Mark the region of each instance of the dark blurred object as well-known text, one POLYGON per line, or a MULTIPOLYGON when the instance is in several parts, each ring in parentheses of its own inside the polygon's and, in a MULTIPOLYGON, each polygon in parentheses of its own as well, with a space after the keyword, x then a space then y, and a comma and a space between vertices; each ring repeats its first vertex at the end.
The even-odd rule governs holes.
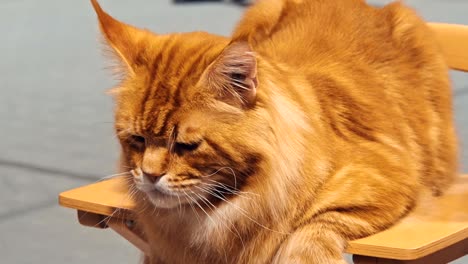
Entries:
POLYGON ((224 2, 224 0, 173 0, 174 3, 186 3, 203 2, 224 2))
POLYGON ((227 3, 231 3, 244 6, 251 5, 249 4, 253 3, 253 0, 173 0, 174 3, 179 4, 197 3, 208 2, 218 2, 227 3))

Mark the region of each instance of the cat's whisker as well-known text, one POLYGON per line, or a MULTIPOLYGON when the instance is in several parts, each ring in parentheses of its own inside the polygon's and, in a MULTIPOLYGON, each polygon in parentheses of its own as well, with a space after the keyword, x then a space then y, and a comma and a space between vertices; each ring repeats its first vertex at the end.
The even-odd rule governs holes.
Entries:
MULTIPOLYGON (((213 224, 214 225, 216 226, 216 223, 212 218, 206 211, 197 201, 197 199, 193 199, 193 202, 203 211, 213 224)), ((198 195, 195 192, 191 191, 190 192, 196 196, 198 195)))
POLYGON ((194 186, 197 188, 202 191, 211 195, 217 198, 221 199, 225 201, 224 199, 228 199, 225 196, 221 195, 219 195, 214 192, 210 189, 209 188, 205 188, 197 186, 194 186))
MULTIPOLYGON (((210 208, 212 212, 219 216, 224 222, 222 220, 221 222, 225 227, 233 233, 234 233, 232 229, 233 227, 235 231, 235 235, 237 235, 242 244, 243 247, 245 247, 245 244, 242 238, 242 237, 236 227, 231 223, 230 228, 225 222, 226 222, 230 222, 231 221, 226 221, 226 219, 223 215, 216 211, 216 206, 211 203, 207 198, 202 196, 203 195, 197 195, 202 201, 203 202, 210 208)), ((205 188, 196 187, 203 192, 204 192, 208 191, 204 189, 205 188)))
MULTIPOLYGON (((261 224, 257 221, 253 219, 249 216, 247 214, 242 208, 239 208, 232 203, 227 200, 227 198, 221 195, 221 196, 217 194, 210 190, 206 189, 204 189, 204 191, 219 199, 228 203, 232 205, 236 209, 242 213, 242 214, 255 223, 260 226, 269 230, 274 231, 276 230, 272 230, 265 226, 261 224)), ((196 187, 198 188, 197 185, 196 187)), ((199 189, 201 189, 200 187, 199 189)))
POLYGON ((237 179, 236 175, 234 171, 231 167, 225 167, 230 170, 233 176, 234 180, 234 189, 237 189, 237 179))
MULTIPOLYGON (((131 186, 129 192, 127 194, 128 199, 132 199, 134 198, 134 194, 135 195, 140 191, 133 185, 129 185, 131 186)), ((149 203, 146 203, 145 206, 146 207, 140 208, 139 213, 143 213, 147 208, 148 210, 149 203)))
MULTIPOLYGON (((216 207, 205 197, 194 192, 192 192, 193 194, 199 198, 201 202, 202 202, 214 213, 220 217, 222 218, 220 219, 226 221, 226 219, 219 213, 215 211, 216 207), (210 206, 210 204, 213 208, 213 210, 210 206), (208 205, 207 203, 208 201, 208 205)), ((245 248, 245 244, 239 232, 235 226, 231 224, 231 225, 234 229, 236 234, 239 238, 243 247, 244 248, 245 248)), ((210 219, 213 223, 214 225, 215 223, 210 215, 195 201, 199 206, 205 213, 210 219)), ((232 232, 234 232, 232 230, 225 222, 221 221, 220 220, 221 225, 222 223, 226 228, 232 232)), ((201 191, 205 191, 203 189, 199 188, 201 191)))
POLYGON ((157 207, 155 206, 153 206, 153 210, 151 214, 151 215, 155 215, 155 214, 157 211, 157 207))
POLYGON ((202 178, 206 178, 214 176, 218 174, 221 170, 229 168, 230 167, 222 167, 218 169, 214 172, 210 174, 201 176, 202 178))
MULTIPOLYGON (((226 188, 226 186, 222 186, 218 184, 213 183, 203 182, 202 184, 205 186, 212 187, 212 189, 217 189, 218 192, 220 192, 228 194, 236 194, 236 191, 232 189, 226 188)), ((215 182, 217 181, 212 181, 215 182)))
POLYGON ((234 191, 229 190, 224 188, 220 186, 215 184, 208 183, 204 182, 206 183, 201 184, 208 187, 210 187, 210 189, 216 189, 217 192, 220 192, 226 194, 236 194, 234 195, 238 194, 234 191))
POLYGON ((210 189, 216 189, 216 193, 217 192, 225 194, 237 196, 247 199, 252 199, 256 197, 251 197, 247 195, 250 193, 243 193, 239 191, 237 191, 231 190, 221 186, 214 184, 207 183, 203 183, 204 186, 210 187, 210 189))
MULTIPOLYGON (((113 211, 110 215, 106 217, 96 224, 96 226, 98 226, 102 223, 105 223, 106 227, 107 226, 109 222, 114 216, 115 215, 121 211, 120 205, 116 210, 113 211)), ((133 197, 138 191, 137 189, 133 188, 131 188, 129 192, 127 192, 125 196, 124 195, 119 203, 120 204, 122 204, 125 199, 133 199, 133 197)), ((123 222, 123 217, 122 220, 123 222)))
MULTIPOLYGON (((227 198, 224 196, 216 193, 211 190, 207 189, 205 189, 206 192, 219 199, 227 202, 227 198)), ((199 188, 198 186, 195 187, 199 188)))
POLYGON ((99 182, 109 179, 116 177, 125 175, 130 174, 130 171, 126 171, 126 172, 119 173, 110 175, 104 176, 96 180, 95 182, 99 182))
POLYGON ((105 217, 100 221, 93 226, 98 227, 103 223, 107 226, 109 222, 115 214, 121 210, 122 209, 118 208, 117 209, 113 211, 110 215, 105 217))
POLYGON ((230 170, 234 180, 234 187, 236 190, 237 186, 237 179, 236 175, 234 171, 231 167, 229 167, 225 166, 220 168, 214 172, 208 175, 202 176, 200 177, 205 178, 211 177, 216 175, 222 170, 226 169, 230 170))
MULTIPOLYGON (((200 224, 202 223, 200 217, 191 202, 187 203, 189 204, 193 211, 197 219, 200 224)), ((183 191, 184 193, 189 200, 193 202, 194 200, 194 198, 189 195, 184 189, 183 191)))
POLYGON ((96 182, 98 182, 109 179, 116 177, 130 174, 130 171, 125 171, 127 172, 123 172, 110 175, 106 176, 103 177, 97 180, 96 182))
POLYGON ((291 234, 288 232, 284 232, 276 230, 274 230, 260 223, 248 215, 248 213, 243 209, 235 204, 231 202, 227 199, 218 195, 213 193, 212 195, 229 204, 235 209, 236 209, 241 213, 247 218, 252 221, 252 222, 265 229, 276 233, 285 234, 291 234))
POLYGON ((178 201, 178 209, 179 217, 182 217, 182 206, 180 198, 180 196, 178 193, 176 194, 178 201))
POLYGON ((209 181, 213 182, 216 185, 224 190, 225 190, 232 193, 237 194, 254 195, 260 197, 260 195, 256 193, 252 192, 242 191, 238 189, 231 186, 229 186, 217 181, 209 179, 209 181))
POLYGON ((138 190, 139 189, 133 188, 127 193, 128 199, 132 199, 134 198, 133 196, 137 194, 138 190))
MULTIPOLYGON (((213 183, 209 185, 214 185, 221 188, 226 191, 234 193, 242 192, 240 190, 233 187, 229 185, 224 184, 215 180, 209 180, 213 183)), ((209 184, 208 182, 207 184, 209 184)))

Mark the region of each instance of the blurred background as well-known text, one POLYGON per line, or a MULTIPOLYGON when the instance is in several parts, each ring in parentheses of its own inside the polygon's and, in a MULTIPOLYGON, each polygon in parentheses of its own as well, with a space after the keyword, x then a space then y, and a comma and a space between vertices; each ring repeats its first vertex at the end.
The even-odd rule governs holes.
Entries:
MULTIPOLYGON (((57 194, 65 190, 87 184, 114 173, 118 150, 112 127, 113 100, 103 92, 115 84, 109 71, 105 70, 106 63, 100 48, 96 16, 88 0, 74 0, 0 0, 0 237, 0 263, 137 263, 141 255, 129 243, 112 232, 79 226, 74 210, 58 207, 57 194)), ((102 7, 119 20, 160 33, 202 30, 217 34, 228 35, 246 7, 242 3, 233 1, 101 0, 102 7)), ((468 24, 468 1, 454 0, 406 0, 407 4, 416 8, 424 18, 430 21, 468 24)), ((455 90, 455 104, 458 132, 462 146, 462 170, 468 172, 468 93, 468 74, 452 73, 455 90)), ((378 6, 390 1, 367 1, 378 6)), ((468 263, 467 256, 455 263, 468 263)))

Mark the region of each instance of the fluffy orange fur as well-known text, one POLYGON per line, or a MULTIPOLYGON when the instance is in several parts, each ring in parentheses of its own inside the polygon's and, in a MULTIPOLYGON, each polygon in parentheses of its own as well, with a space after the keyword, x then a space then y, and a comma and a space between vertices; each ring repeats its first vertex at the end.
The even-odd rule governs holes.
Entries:
POLYGON ((122 146, 122 170, 132 169, 129 183, 136 193, 134 197, 138 206, 137 220, 150 244, 151 254, 146 256, 145 263, 345 263, 342 256, 347 241, 376 233, 392 225, 413 209, 424 190, 440 195, 453 180, 458 166, 450 87, 446 65, 430 32, 423 21, 410 9, 397 2, 381 8, 372 7, 360 0, 262 0, 249 8, 230 39, 201 32, 159 35, 127 25, 110 17, 92 0, 98 15, 103 35, 123 67, 125 79, 113 91, 116 101, 115 127, 122 146))

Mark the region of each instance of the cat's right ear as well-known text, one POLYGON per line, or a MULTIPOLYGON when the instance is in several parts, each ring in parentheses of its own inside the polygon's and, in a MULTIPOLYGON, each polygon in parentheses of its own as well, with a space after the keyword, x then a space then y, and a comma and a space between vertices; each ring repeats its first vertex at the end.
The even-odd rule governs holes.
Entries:
POLYGON ((257 75, 257 63, 255 54, 247 42, 233 42, 227 46, 213 63, 209 66, 205 72, 205 79, 211 88, 213 88, 218 98, 233 105, 238 106, 243 108, 252 106, 256 99, 256 93, 258 84, 257 75))
POLYGON ((96 0, 91 0, 91 2, 98 18, 101 31, 106 43, 111 47, 114 54, 122 65, 127 74, 133 75, 139 63, 140 54, 144 49, 143 45, 145 41, 141 41, 149 32, 134 27, 116 20, 104 11, 96 0))

